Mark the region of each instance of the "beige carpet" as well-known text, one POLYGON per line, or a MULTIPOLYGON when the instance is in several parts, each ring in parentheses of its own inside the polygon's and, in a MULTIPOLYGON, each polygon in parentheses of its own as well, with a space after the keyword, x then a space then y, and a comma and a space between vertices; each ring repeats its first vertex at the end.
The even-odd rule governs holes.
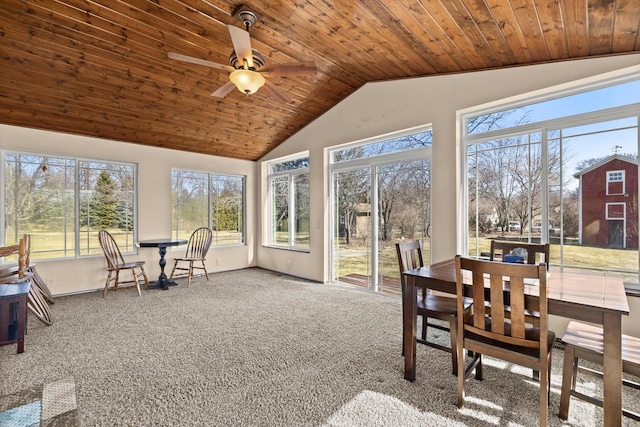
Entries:
MULTIPOLYGON (((486 360, 485 382, 469 381, 467 388, 467 407, 459 411, 455 405, 456 378, 450 374, 450 358, 445 352, 418 346, 416 382, 404 381, 401 351, 401 307, 399 297, 381 296, 346 288, 313 283, 258 269, 212 274, 210 283, 198 278, 188 289, 184 284, 166 290, 143 290, 143 298, 137 298, 133 289, 109 292, 104 300, 98 292, 58 298, 52 307, 53 325, 48 327, 30 316, 24 354, 15 355, 15 346, 0 347, 0 396, 64 378, 74 378, 80 422, 83 426, 411 426, 472 425, 537 426, 538 385, 530 380, 530 371, 495 360, 486 360)), ((572 399, 569 423, 564 424, 557 418, 562 351, 555 351, 549 425, 601 426, 601 409, 572 399)), ((600 387, 591 377, 581 380, 582 387, 596 390, 600 387)), ((625 394, 625 403, 638 406, 640 395, 625 394)), ((625 418, 624 425, 635 425, 625 418)))

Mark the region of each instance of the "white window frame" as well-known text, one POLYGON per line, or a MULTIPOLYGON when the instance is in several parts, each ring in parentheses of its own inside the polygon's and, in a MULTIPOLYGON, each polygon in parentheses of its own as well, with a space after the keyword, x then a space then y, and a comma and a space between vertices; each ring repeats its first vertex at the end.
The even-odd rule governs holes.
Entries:
POLYGON ((608 220, 625 220, 626 222, 626 203, 622 202, 613 202, 609 203, 605 203, 605 219, 608 220), (622 213, 623 211, 622 216, 621 218, 617 217, 610 217, 609 214, 609 207, 611 206, 623 206, 622 213))
MULTIPOLYGON (((310 178, 309 171, 310 167, 304 167, 278 172, 272 172, 272 166, 293 161, 306 159, 309 163, 309 152, 294 155, 272 160, 267 163, 267 186, 268 208, 268 217, 266 222, 268 226, 267 241, 265 246, 275 248, 308 253, 310 250, 310 241, 308 247, 297 246, 295 243, 295 214, 296 210, 295 203, 295 179, 300 176, 305 174, 310 178), (272 181, 282 177, 287 177, 288 187, 288 244, 284 245, 275 242, 273 218, 272 191, 272 181)), ((311 218, 309 218, 309 229, 311 232, 311 218)))
MULTIPOLYGON (((171 171, 171 190, 173 194, 174 176, 174 172, 183 172, 187 173, 200 174, 207 177, 207 184, 208 188, 207 195, 207 224, 202 225, 211 228, 214 234, 212 245, 216 247, 241 246, 246 245, 246 175, 241 175, 229 174, 214 172, 208 172, 174 168, 171 171), (242 180, 242 192, 241 196, 242 210, 242 234, 240 242, 226 243, 218 243, 218 239, 217 232, 213 228, 214 213, 212 211, 212 203, 213 199, 212 194, 212 186, 215 180, 215 177, 227 177, 238 178, 242 180)), ((171 233, 174 238, 178 238, 175 235, 175 230, 172 225, 171 233)), ((172 205, 172 216, 174 211, 176 207, 172 205)), ((172 217, 172 224, 174 218, 172 217)))
MULTIPOLYGON (((374 199, 370 202, 372 206, 377 206, 377 176, 376 171, 378 167, 399 162, 409 162, 417 160, 432 160, 432 146, 405 150, 394 153, 387 153, 376 156, 363 157, 339 162, 333 162, 334 152, 350 148, 361 146, 423 132, 433 132, 433 128, 430 124, 410 128, 396 132, 389 133, 345 144, 330 147, 325 150, 329 167, 328 193, 330 206, 333 207, 335 202, 335 196, 333 192, 335 176, 338 172, 364 168, 372 169, 370 184, 374 199)), ((378 261, 378 238, 377 234, 378 226, 377 215, 372 215, 370 229, 372 246, 371 253, 371 277, 375 278, 372 291, 377 293, 378 261)), ((330 254, 330 262, 328 262, 329 276, 333 282, 334 275, 335 239, 334 233, 330 232, 329 242, 330 254)), ((336 219, 333 214, 334 209, 330 208, 330 230, 336 230, 336 219)), ((424 259, 425 264, 430 264, 432 259, 424 259)), ((430 246, 433 247, 433 242, 430 238, 430 246)), ((428 215, 432 217, 432 210, 428 215)), ((433 207, 430 200, 429 205, 433 207)))
MULTIPOLYGON (((471 135, 467 134, 467 118, 518 107, 523 107, 538 102, 598 89, 604 87, 636 80, 639 76, 638 72, 628 74, 584 84, 578 84, 573 87, 555 91, 548 90, 545 94, 529 97, 519 96, 500 104, 496 102, 487 107, 475 109, 468 109, 457 113, 460 136, 459 140, 461 149, 459 177, 461 183, 458 195, 458 232, 457 249, 458 253, 469 253, 468 237, 469 233, 468 226, 468 178, 467 174, 468 166, 467 158, 468 146, 475 143, 488 141, 501 137, 509 137, 527 133, 542 132, 545 139, 549 129, 560 129, 589 124, 593 122, 603 122, 625 117, 636 117, 640 125, 640 104, 637 103, 542 121, 511 127, 507 129, 500 129, 471 135)), ((542 211, 548 212, 548 198, 543 204, 542 211)), ((638 136, 638 144, 640 153, 640 130, 638 136)), ((543 235, 543 242, 549 241, 547 237, 543 235)), ((636 268, 640 271, 640 261, 636 268)))
POLYGON ((606 171, 606 195, 621 195, 625 194, 626 190, 625 174, 625 170, 617 170, 613 171, 606 171), (622 182, 622 188, 621 192, 617 193, 613 193, 609 192, 609 183, 622 182), (611 179, 618 176, 621 176, 621 179, 611 179))
MULTIPOLYGON (((32 152, 16 150, 0 150, 0 161, 3 171, 0 175, 0 223, 6 224, 5 207, 5 176, 4 171, 6 155, 22 155, 48 157, 58 159, 70 160, 74 162, 74 170, 75 180, 73 188, 75 201, 74 218, 74 251, 74 256, 39 258, 45 260, 60 260, 60 261, 103 256, 102 254, 81 254, 80 240, 82 237, 80 230, 80 210, 79 201, 80 195, 79 168, 79 164, 84 162, 93 163, 100 163, 131 166, 133 170, 133 204, 132 208, 133 224, 133 229, 131 234, 132 244, 126 246, 131 248, 131 250, 123 250, 123 245, 119 246, 123 254, 137 254, 137 247, 133 242, 138 242, 138 163, 101 159, 66 156, 62 155, 42 152, 32 152)), ((0 227, 0 244, 4 245, 7 243, 7 239, 5 227, 0 227)), ((31 253, 36 255, 37 251, 32 248, 31 253)))

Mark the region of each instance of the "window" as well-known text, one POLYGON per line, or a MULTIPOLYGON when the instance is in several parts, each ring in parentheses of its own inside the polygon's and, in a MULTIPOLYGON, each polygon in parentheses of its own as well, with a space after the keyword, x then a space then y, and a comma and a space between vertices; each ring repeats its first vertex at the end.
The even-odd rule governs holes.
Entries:
POLYGON ((309 160, 308 156, 268 163, 269 221, 269 228, 268 245, 297 250, 308 250, 310 230, 309 203, 310 198, 309 189, 309 160))
POLYGON ((137 168, 135 164, 55 157, 44 154, 31 154, 6 151, 3 155, 4 173, 3 213, 4 219, 3 240, 5 244, 13 244, 25 233, 31 234, 32 247, 31 256, 35 258, 71 258, 102 253, 96 236, 100 229, 107 229, 115 238, 122 252, 134 252, 136 207, 136 178, 137 168))
POLYGON ((332 282, 364 287, 375 292, 400 294, 400 281, 395 244, 403 241, 420 240, 425 264, 430 262, 430 189, 430 159, 433 134, 430 127, 422 126, 329 150, 331 177, 331 208, 332 238, 330 268, 332 282))
POLYGON ((616 195, 625 194, 624 170, 620 171, 608 171, 607 174, 607 190, 606 188, 607 195, 616 195))
POLYGON ((211 173, 173 170, 172 175, 172 233, 174 238, 188 239, 195 230, 200 227, 210 227, 213 231, 213 245, 220 245, 241 244, 245 242, 244 229, 244 210, 245 178, 241 176, 223 175, 211 173))
POLYGON ((635 80, 608 87, 599 87, 593 94, 588 92, 547 101, 465 116, 463 141, 466 153, 466 185, 465 200, 468 228, 463 250, 471 256, 482 256, 488 249, 492 239, 503 239, 550 243, 552 265, 613 271, 622 274, 628 289, 640 288, 638 281, 638 187, 635 179, 629 179, 624 189, 625 176, 637 176, 640 139, 638 131, 640 104, 637 92, 627 93, 627 89, 640 87, 640 80, 635 80), (616 104, 602 111, 599 99, 616 100, 616 104), (510 227, 511 221, 519 221, 521 226, 516 230, 510 227))

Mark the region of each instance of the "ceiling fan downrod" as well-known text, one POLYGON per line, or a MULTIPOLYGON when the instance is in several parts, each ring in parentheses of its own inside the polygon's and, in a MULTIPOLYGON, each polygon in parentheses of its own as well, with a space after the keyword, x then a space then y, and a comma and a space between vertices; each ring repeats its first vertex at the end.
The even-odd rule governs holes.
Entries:
POLYGON ((245 27, 248 33, 250 27, 259 21, 259 16, 245 5, 239 5, 234 12, 233 16, 242 23, 245 27))

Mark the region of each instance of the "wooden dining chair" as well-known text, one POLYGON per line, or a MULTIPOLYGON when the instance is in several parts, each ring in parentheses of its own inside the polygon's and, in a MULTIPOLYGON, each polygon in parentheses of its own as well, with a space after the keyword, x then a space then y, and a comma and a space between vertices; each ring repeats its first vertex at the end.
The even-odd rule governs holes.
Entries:
MULTIPOLYGON (((452 360, 452 371, 455 376, 458 372, 458 367, 456 351, 456 345, 457 341, 456 334, 457 303, 455 298, 445 296, 428 294, 426 290, 423 290, 422 294, 418 295, 417 306, 417 312, 418 316, 422 316, 422 330, 420 338, 416 337, 416 342, 450 353, 452 360), (428 340, 428 327, 430 327, 450 333, 450 347, 444 346, 436 342, 428 340), (429 322, 430 318, 448 322, 446 326, 437 323, 429 322)), ((396 248, 401 281, 402 297, 404 301, 406 289, 405 278, 402 273, 408 270, 421 267, 424 265, 423 257, 420 242, 416 241, 397 243, 396 248)), ((403 338, 402 353, 404 356, 404 340, 403 338)))
MULTIPOLYGON (((591 362, 596 365, 603 366, 604 342, 603 328, 575 321, 571 321, 568 325, 562 338, 565 349, 559 416, 563 420, 568 420, 570 397, 574 397, 601 407, 603 406, 602 400, 590 395, 585 394, 576 390, 577 376, 579 372, 591 375, 599 378, 603 377, 602 371, 597 369, 597 366, 588 367, 579 365, 580 359, 591 362)), ((622 334, 621 338, 622 366, 623 372, 640 378, 640 338, 622 334)), ((640 421, 640 410, 623 409, 621 414, 636 421, 640 421)), ((640 383, 623 378, 622 384, 640 391, 640 383)))
POLYGON ((148 287, 149 282, 144 269, 145 261, 135 261, 125 262, 125 261, 113 236, 107 230, 101 230, 98 234, 100 244, 107 262, 107 268, 108 274, 103 292, 103 298, 105 297, 110 284, 113 280, 115 291, 122 284, 134 284, 137 290, 138 296, 142 296, 139 281, 141 276, 148 287), (133 280, 120 282, 120 270, 130 270, 133 276, 133 280))
POLYGON ((555 334, 548 330, 548 320, 546 274, 545 264, 529 265, 514 264, 465 258, 458 255, 455 259, 456 271, 456 286, 458 301, 458 313, 463 313, 465 309, 462 298, 466 294, 472 295, 472 317, 458 316, 457 345, 458 366, 464 366, 465 350, 474 352, 479 358, 465 370, 458 370, 458 407, 463 408, 465 396, 464 387, 465 382, 475 367, 477 379, 482 379, 482 357, 486 355, 540 371, 539 412, 540 426, 546 426, 547 422, 550 385, 551 355, 555 334), (540 326, 536 327, 526 322, 525 313, 526 309, 534 309, 540 312, 540 326), (527 298, 525 294, 525 286, 536 286, 540 298, 527 298), (511 318, 506 318, 504 314, 508 306, 511 318), (491 304, 492 310, 486 311, 487 302, 491 304), (469 292, 464 289, 470 287, 469 292))
POLYGON ((526 254, 524 258, 524 263, 529 264, 545 263, 548 271, 550 262, 549 251, 549 243, 541 244, 512 241, 505 241, 491 240, 490 259, 492 261, 505 261, 504 259, 505 255, 511 254, 516 249, 523 249, 526 254))
MULTIPOLYGON (((545 263, 548 272, 550 263, 549 248, 549 243, 543 244, 529 243, 513 241, 501 241, 491 240, 490 261, 505 261, 505 255, 511 254, 515 249, 522 249, 525 253, 523 263, 528 264, 532 264, 545 263)), ((526 311, 526 319, 535 326, 539 326, 539 321, 540 313, 536 311, 526 311)), ((538 380, 538 372, 534 370, 534 378, 538 380)))
POLYGON ((207 281, 209 281, 208 273, 205 266, 206 256, 212 242, 212 232, 210 228, 206 227, 202 227, 195 230, 190 237, 184 257, 178 257, 174 259, 174 265, 169 280, 173 280, 174 274, 176 270, 180 270, 187 271, 188 280, 187 281, 187 287, 189 286, 192 278, 194 269, 199 269, 203 270, 207 281), (179 267, 179 263, 187 263, 187 267, 179 267), (196 262, 200 262, 201 266, 193 264, 196 262))

